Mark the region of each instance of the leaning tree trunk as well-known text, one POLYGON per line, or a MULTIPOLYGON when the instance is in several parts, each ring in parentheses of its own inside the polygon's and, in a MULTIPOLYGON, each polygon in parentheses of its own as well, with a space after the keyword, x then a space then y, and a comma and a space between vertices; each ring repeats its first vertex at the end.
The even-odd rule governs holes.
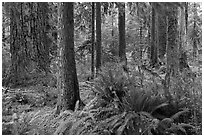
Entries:
POLYGON ((118 11, 119 9, 118 21, 119 37, 119 55, 120 61, 125 63, 124 65, 126 66, 127 65, 126 52, 126 48, 125 33, 125 3, 119 3, 118 11))
POLYGON ((101 66, 101 4, 102 3, 98 2, 96 4, 96 73, 98 73, 101 66))
POLYGON ((64 47, 64 51, 63 56, 64 56, 63 60, 64 64, 63 63, 64 79, 64 84, 63 99, 64 103, 63 104, 63 108, 66 110, 73 110, 75 109, 75 105, 77 101, 81 102, 79 94, 79 88, 76 70, 75 56, 74 47, 74 19, 73 6, 73 2, 65 2, 64 4, 63 2, 62 23, 63 27, 62 32, 62 40, 64 47))

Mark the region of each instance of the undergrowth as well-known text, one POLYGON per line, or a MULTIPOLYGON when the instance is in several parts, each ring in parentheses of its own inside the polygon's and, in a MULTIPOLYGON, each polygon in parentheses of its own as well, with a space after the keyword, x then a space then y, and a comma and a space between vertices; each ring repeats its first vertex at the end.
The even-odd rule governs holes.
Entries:
POLYGON ((87 92, 88 88, 92 92, 91 97, 85 96, 92 100, 86 100, 86 106, 81 110, 70 111, 68 110, 62 112, 58 115, 55 115, 55 110, 51 107, 42 107, 39 109, 31 107, 32 102, 27 102, 29 103, 20 105, 27 105, 28 108, 20 111, 11 111, 14 103, 22 103, 28 96, 18 93, 21 95, 16 95, 4 96, 6 106, 11 106, 10 110, 3 109, 4 123, 3 127, 7 127, 12 126, 13 131, 9 134, 36 135, 114 135, 156 135, 154 134, 163 135, 177 135, 202 134, 201 126, 202 120, 201 113, 202 115, 201 106, 201 85, 199 77, 192 77, 185 74, 186 72, 182 72, 180 78, 171 78, 170 92, 172 96, 172 100, 170 102, 163 94, 162 83, 158 83, 159 79, 155 80, 157 78, 147 75, 145 71, 136 73, 124 71, 120 64, 115 64, 108 64, 102 68, 102 70, 97 79, 95 79, 94 83, 83 83, 80 89, 83 93, 83 87, 87 92), (10 115, 13 114, 10 118, 5 117, 6 113, 10 115), (6 125, 6 121, 11 121, 11 123, 6 125))

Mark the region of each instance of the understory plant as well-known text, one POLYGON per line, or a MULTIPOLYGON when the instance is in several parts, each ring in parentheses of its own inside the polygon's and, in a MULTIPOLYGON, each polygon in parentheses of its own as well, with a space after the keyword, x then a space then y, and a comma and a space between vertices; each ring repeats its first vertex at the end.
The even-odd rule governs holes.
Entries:
MULTIPOLYGON (((167 100, 161 93, 159 94, 151 91, 151 88, 147 88, 143 89, 143 87, 136 85, 132 85, 133 81, 130 81, 130 75, 123 70, 121 66, 116 66, 112 65, 111 70, 110 67, 103 69, 103 70, 100 76, 99 82, 99 86, 95 86, 101 96, 108 101, 114 104, 115 108, 121 112, 118 116, 111 117, 108 121, 104 120, 104 125, 111 125, 107 131, 112 131, 106 133, 111 134, 116 134, 137 133, 135 132, 118 132, 122 129, 131 129, 127 126, 128 121, 133 117, 133 111, 136 114, 143 112, 147 114, 152 117, 149 119, 155 119, 157 124, 150 128, 152 132, 148 134, 189 134, 186 129, 189 128, 192 132, 194 127, 189 123, 184 120, 179 120, 182 118, 190 118, 186 116, 189 114, 189 108, 187 112, 186 110, 187 106, 185 98, 181 98, 181 97, 177 95, 181 92, 177 92, 176 96, 171 93, 173 97, 171 101, 167 100), (118 118, 121 114, 127 122, 122 121, 122 117, 118 118), (165 122, 170 123, 169 126, 163 126, 165 122), (119 121, 114 123, 110 121, 119 121), (127 115, 123 114, 126 111, 127 115), (128 118, 130 114, 132 117, 128 118), (163 132, 159 131, 162 129, 163 132)), ((140 77, 142 75, 136 75, 136 77, 140 77)), ((154 83, 154 81, 151 82, 154 83)))

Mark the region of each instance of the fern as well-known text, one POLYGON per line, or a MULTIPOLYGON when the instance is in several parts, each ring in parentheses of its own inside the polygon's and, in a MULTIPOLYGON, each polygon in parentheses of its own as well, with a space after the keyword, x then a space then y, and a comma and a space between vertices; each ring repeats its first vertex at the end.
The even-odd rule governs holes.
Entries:
POLYGON ((92 118, 88 116, 86 117, 84 117, 79 120, 76 121, 72 126, 69 131, 69 134, 74 135, 79 135, 81 131, 82 132, 86 127, 87 129, 87 124, 86 126, 87 122, 87 120, 91 119, 92 121, 92 118))
POLYGON ((125 97, 127 102, 127 105, 125 106, 130 106, 130 109, 135 112, 139 112, 143 111, 147 112, 152 113, 157 109, 159 108, 168 105, 163 101, 165 100, 162 100, 160 96, 154 96, 153 94, 153 96, 149 93, 145 93, 143 90, 139 89, 138 90, 134 89, 129 91, 129 95, 125 97))
POLYGON ((147 119, 151 119, 149 118, 144 118, 142 113, 137 113, 129 111, 129 112, 124 111, 124 112, 117 115, 115 115, 109 118, 104 120, 97 124, 97 125, 94 129, 92 133, 99 132, 102 130, 110 131, 106 133, 109 134, 115 134, 119 135, 128 134, 134 134, 138 135, 142 133, 145 129, 149 123, 148 124, 147 119))
POLYGON ((54 135, 58 135, 63 134, 68 127, 69 127, 70 129, 73 124, 72 120, 71 122, 70 119, 65 120, 67 121, 62 122, 55 132, 54 135))
POLYGON ((184 109, 184 110, 178 112, 172 116, 171 117, 172 120, 178 119, 180 115, 181 115, 188 112, 189 110, 188 109, 184 109))

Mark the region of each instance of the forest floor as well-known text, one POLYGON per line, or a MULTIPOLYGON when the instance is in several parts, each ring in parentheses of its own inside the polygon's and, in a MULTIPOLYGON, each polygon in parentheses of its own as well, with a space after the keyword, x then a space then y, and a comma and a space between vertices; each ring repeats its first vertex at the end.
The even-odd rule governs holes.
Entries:
MULTIPOLYGON (((41 85, 37 85, 39 86, 33 86, 24 88, 12 89, 7 90, 3 89, 3 94, 2 99, 3 97, 2 120, 2 125, 3 123, 2 130, 3 134, 45 134, 43 130, 41 133, 39 128, 39 133, 34 133, 38 129, 36 129, 32 127, 31 129, 31 125, 36 126, 38 125, 33 125, 33 120, 36 119, 34 120, 42 123, 39 124, 45 125, 50 121, 41 122, 45 119, 46 114, 54 114, 57 101, 58 93, 57 88, 48 87, 44 87, 41 85), (18 122, 21 125, 17 127, 16 131, 13 130, 14 127, 17 119, 18 122)), ((82 100, 85 104, 89 103, 95 96, 95 94, 93 90, 92 89, 93 83, 89 82, 81 82, 80 81, 79 86, 81 92, 80 96, 82 100)))
MULTIPOLYGON (((136 113, 131 110, 127 111, 121 111, 117 103, 117 100, 107 104, 104 100, 97 95, 103 92, 100 88, 95 85, 95 82, 85 81, 87 82, 79 82, 80 94, 81 99, 87 105, 81 110, 71 111, 69 110, 62 112, 58 115, 55 115, 56 106, 58 94, 57 88, 47 87, 40 85, 32 86, 24 88, 10 89, 2 89, 2 135, 37 135, 70 134, 72 135, 77 134, 109 134, 154 134, 150 130, 160 128, 161 123, 162 123, 169 118, 160 120, 151 116, 143 111, 145 107, 144 101, 145 99, 147 103, 149 98, 144 96, 140 96, 142 91, 139 90, 138 94, 132 94, 137 96, 133 101, 137 100, 136 104, 133 103, 133 107, 137 107, 137 103, 142 111, 136 113), (137 129, 134 129, 134 120, 141 124, 139 124, 137 129), (144 99, 143 101, 139 101, 138 96, 144 99)), ((164 133, 154 133, 156 134, 202 134, 201 126, 203 125, 198 121, 202 121, 202 102, 201 98, 202 94, 201 90, 202 88, 201 82, 202 78, 201 74, 202 74, 200 67, 192 67, 192 71, 196 72, 198 73, 193 85, 192 89, 187 89, 193 93, 194 97, 184 98, 186 102, 193 105, 187 105, 188 108, 183 109, 177 114, 177 116, 190 110, 196 118, 191 118, 185 121, 189 123, 172 123, 170 127, 163 126, 160 130, 164 130, 163 128, 167 128, 164 133), (183 127, 193 128, 188 133, 183 127), (169 130, 173 131, 170 133, 165 133, 169 130), (191 106, 194 111, 191 111, 191 106), (176 131, 179 129, 179 133, 176 131)), ((158 80, 156 79, 157 86, 150 78, 144 78, 144 86, 146 82, 146 90, 154 90, 161 91, 158 80)), ((118 74, 116 73, 114 81, 121 81, 125 77, 120 78, 118 74)), ((105 77, 106 84, 109 77, 105 77)), ((148 76, 151 74, 147 73, 143 76, 148 76)), ((186 82, 184 85, 189 86, 186 82)), ((118 70, 114 70, 115 73, 118 70)))

